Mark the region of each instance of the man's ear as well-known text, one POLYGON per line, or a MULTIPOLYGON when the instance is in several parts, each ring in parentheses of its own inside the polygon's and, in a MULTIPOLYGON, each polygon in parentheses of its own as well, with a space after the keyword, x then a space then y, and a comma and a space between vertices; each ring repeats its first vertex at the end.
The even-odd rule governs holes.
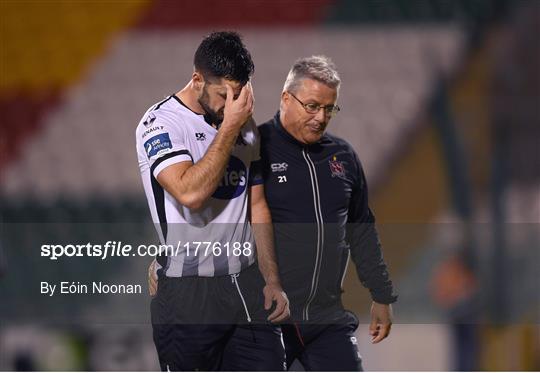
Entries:
POLYGON ((192 81, 194 85, 197 90, 202 90, 204 86, 205 82, 203 75, 198 71, 195 70, 192 75, 192 81))
POLYGON ((289 94, 285 91, 283 91, 281 95, 280 103, 279 107, 282 112, 284 111, 284 104, 288 103, 288 102, 290 98, 289 94))

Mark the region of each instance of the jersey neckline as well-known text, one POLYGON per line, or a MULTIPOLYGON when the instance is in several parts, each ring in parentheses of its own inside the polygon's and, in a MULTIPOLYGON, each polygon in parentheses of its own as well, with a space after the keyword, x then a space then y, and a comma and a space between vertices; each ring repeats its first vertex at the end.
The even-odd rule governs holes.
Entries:
POLYGON ((218 128, 214 128, 207 115, 205 114, 201 114, 194 111, 185 104, 176 94, 172 94, 171 97, 176 100, 179 104, 191 112, 199 117, 203 117, 202 118, 211 128, 215 130, 219 129, 219 126, 216 127, 218 128))

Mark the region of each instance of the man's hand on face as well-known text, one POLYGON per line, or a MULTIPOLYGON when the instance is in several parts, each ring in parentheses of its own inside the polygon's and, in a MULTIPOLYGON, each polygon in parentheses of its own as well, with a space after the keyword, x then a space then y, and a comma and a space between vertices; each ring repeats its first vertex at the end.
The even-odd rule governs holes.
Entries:
POLYGON ((150 265, 148 269, 148 281, 149 293, 152 298, 156 295, 157 289, 158 278, 157 275, 155 268, 156 264, 156 260, 153 260, 150 265))
POLYGON ((273 312, 268 316, 268 320, 273 323, 277 323, 281 322, 285 320, 290 316, 289 301, 286 294, 280 286, 271 284, 267 285, 263 288, 263 292, 265 299, 264 307, 266 311, 272 307, 272 303, 275 302, 276 306, 273 312))
POLYGON ((238 97, 234 100, 234 93, 232 87, 226 83, 227 94, 224 111, 224 118, 222 124, 223 127, 238 130, 251 118, 254 106, 254 100, 251 82, 249 82, 243 86, 238 97))
POLYGON ((393 318, 391 305, 381 304, 374 302, 373 301, 371 309, 371 321, 369 329, 369 333, 372 337, 371 342, 375 344, 378 343, 387 337, 390 333, 393 318))

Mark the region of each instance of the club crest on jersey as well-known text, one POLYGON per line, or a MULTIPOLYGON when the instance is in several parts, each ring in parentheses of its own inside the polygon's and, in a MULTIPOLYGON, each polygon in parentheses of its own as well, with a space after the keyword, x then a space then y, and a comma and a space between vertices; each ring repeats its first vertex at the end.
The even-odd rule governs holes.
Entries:
POLYGON ((148 158, 168 152, 169 152, 172 147, 172 144, 168 133, 163 133, 152 137, 144 143, 144 147, 148 158))
POLYGON ((156 118, 155 114, 151 113, 150 113, 143 123, 144 126, 147 127, 151 125, 156 119, 156 118))
POLYGON ((245 190, 247 186, 247 172, 246 167, 240 159, 234 156, 230 156, 229 163, 222 179, 218 187, 212 196, 214 198, 228 200, 233 199, 241 195, 245 190))
POLYGON ((196 140, 199 141, 205 141, 206 139, 206 134, 204 133, 195 133, 196 140))
POLYGON ((338 159, 334 156, 332 160, 329 161, 329 164, 331 172, 332 177, 341 177, 339 178, 345 177, 345 168, 343 164, 343 162, 336 160, 338 159))

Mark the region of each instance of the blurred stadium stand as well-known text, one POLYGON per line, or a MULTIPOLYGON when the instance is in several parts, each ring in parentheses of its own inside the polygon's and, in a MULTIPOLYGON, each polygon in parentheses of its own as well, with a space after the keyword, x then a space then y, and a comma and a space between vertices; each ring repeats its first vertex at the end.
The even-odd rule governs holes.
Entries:
MULTIPOLYGON (((66 238, 61 229, 42 223, 135 223, 146 223, 150 220, 136 162, 134 128, 148 106, 181 88, 191 74, 193 53, 203 35, 212 29, 235 28, 242 33, 255 61, 256 120, 260 123, 274 115, 286 73, 296 58, 323 53, 335 60, 343 81, 339 102, 343 109, 331 123, 330 131, 347 139, 360 154, 371 186, 372 204, 379 222, 385 253, 401 297, 396 309, 395 339, 373 349, 364 335, 358 335, 367 370, 540 369, 539 292, 537 277, 540 241, 540 148, 539 5, 533 1, 353 0, 274 1, 250 0, 179 2, 163 0, 133 1, 42 2, 1 1, 1 57, 0 108, 4 114, 0 130, 0 211, 3 224, 0 250, 5 250, 0 288, 6 302, 18 307, 1 307, 0 347, 2 354, 0 369, 35 367, 42 369, 156 370, 149 325, 126 325, 113 328, 35 325, 21 324, 13 311, 23 307, 18 296, 17 278, 8 269, 24 266, 24 250, 34 250, 40 241, 66 238), (475 324, 477 336, 452 348, 452 323, 475 324), (429 352, 409 341, 424 334, 430 346, 429 352), (459 276, 470 276, 469 291, 455 286, 459 276), (456 302, 437 303, 434 293, 450 300, 449 291, 457 293, 456 302), (488 306, 460 302, 477 296, 488 306), (473 340, 469 361, 460 350, 473 340), (141 351, 135 361, 125 351, 141 351), (519 345, 506 352, 505 345, 519 345), (485 326, 495 320, 499 327, 485 326)), ((351 266, 345 281, 345 303, 367 320, 368 297, 351 266)), ((124 228, 122 236, 154 242, 154 232, 124 228)), ((113 270, 130 279, 145 275, 144 268, 126 268, 119 261, 113 270)), ((80 237, 106 237, 110 233, 99 224, 93 230, 77 233, 80 237)), ((71 270, 88 276, 99 267, 81 263, 71 270)), ((107 304, 108 313, 121 312, 127 305, 107 304)), ((58 309, 59 316, 81 310, 58 309)), ((28 276, 38 279, 41 273, 37 270, 28 276)))
MULTIPOLYGON (((95 67, 83 85, 78 85, 66 93, 62 104, 50 112, 44 120, 42 133, 29 140, 23 154, 6 168, 3 189, 8 196, 37 195, 43 198, 55 199, 62 195, 83 199, 95 194, 113 198, 140 194, 140 179, 132 144, 126 140, 133 137, 134 125, 149 104, 175 91, 182 82, 182 77, 190 76, 192 55, 198 43, 199 32, 178 32, 165 35, 148 32, 135 32, 117 41, 106 56, 95 67)), ((385 160, 398 145, 401 139, 415 123, 413 119, 428 98, 433 73, 423 60, 423 54, 431 53, 447 63, 446 71, 456 64, 461 34, 453 28, 418 29, 404 27, 399 30, 333 30, 324 32, 307 30, 264 32, 259 31, 248 34, 246 40, 254 57, 257 71, 262 72, 253 79, 258 92, 256 118, 259 123, 272 117, 279 104, 279 94, 290 63, 300 56, 319 51, 334 57, 344 80, 340 102, 344 110, 332 125, 332 130, 345 136, 360 152, 368 172, 376 178, 377 170, 385 169, 385 160), (283 60, 274 58, 275 54, 290 57, 284 65, 283 60), (286 36, 291 44, 281 42, 286 36)))

